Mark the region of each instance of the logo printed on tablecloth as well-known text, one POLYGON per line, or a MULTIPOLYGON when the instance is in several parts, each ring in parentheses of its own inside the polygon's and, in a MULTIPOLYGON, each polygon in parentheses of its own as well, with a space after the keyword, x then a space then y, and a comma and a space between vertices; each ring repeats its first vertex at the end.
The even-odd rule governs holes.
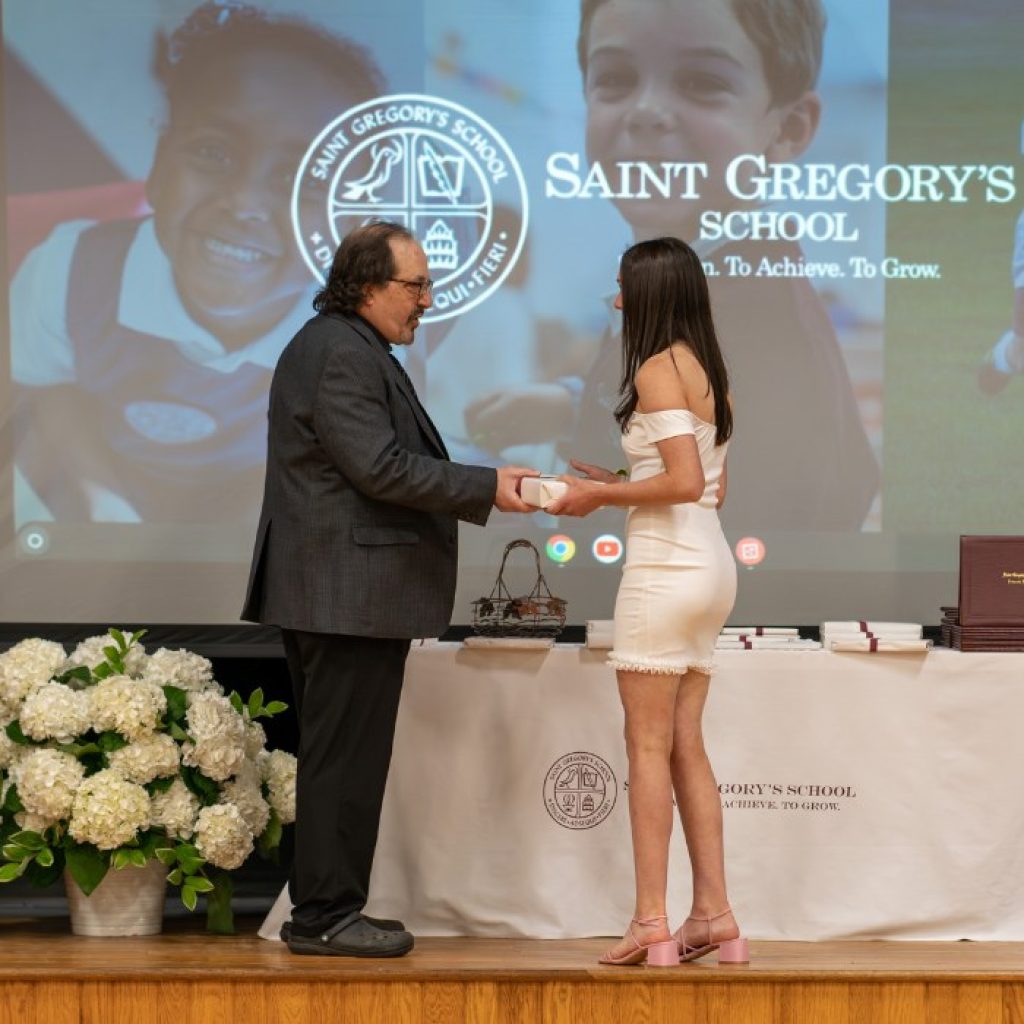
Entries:
POLYGON ((593 753, 576 751, 559 758, 546 773, 543 790, 545 808, 557 824, 572 830, 590 829, 604 821, 613 810, 617 797, 618 786, 614 773, 606 761, 593 753))

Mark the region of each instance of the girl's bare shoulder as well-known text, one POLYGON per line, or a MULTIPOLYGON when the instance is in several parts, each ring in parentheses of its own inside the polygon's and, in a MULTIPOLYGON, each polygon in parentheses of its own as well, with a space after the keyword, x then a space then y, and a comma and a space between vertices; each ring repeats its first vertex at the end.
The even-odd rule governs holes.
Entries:
POLYGON ((635 380, 640 405, 646 411, 688 407, 687 396, 688 388, 686 379, 688 367, 681 366, 680 361, 671 350, 667 349, 647 359, 638 369, 635 380))

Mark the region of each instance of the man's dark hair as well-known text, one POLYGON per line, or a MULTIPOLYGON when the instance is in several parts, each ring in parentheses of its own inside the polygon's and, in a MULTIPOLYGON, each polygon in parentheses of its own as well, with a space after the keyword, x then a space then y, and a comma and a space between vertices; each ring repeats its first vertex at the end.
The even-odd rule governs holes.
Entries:
POLYGON ((326 283, 313 299, 313 307, 319 313, 352 314, 361 304, 368 286, 385 286, 396 272, 391 245, 392 239, 400 239, 415 242, 415 237, 403 226, 394 222, 376 221, 353 230, 343 239, 334 256, 326 283))
POLYGON ((299 17, 273 15, 255 6, 235 0, 220 3, 204 0, 170 36, 161 33, 156 36, 152 64, 153 74, 162 87, 170 109, 190 85, 196 68, 218 64, 226 54, 252 50, 293 52, 327 70, 339 80, 345 104, 353 105, 373 98, 384 92, 384 78, 370 53, 363 47, 299 17))

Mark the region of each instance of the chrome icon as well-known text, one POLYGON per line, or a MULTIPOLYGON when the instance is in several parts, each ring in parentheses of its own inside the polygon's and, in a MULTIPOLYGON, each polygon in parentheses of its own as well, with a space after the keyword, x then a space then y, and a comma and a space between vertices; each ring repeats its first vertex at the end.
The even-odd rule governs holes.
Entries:
POLYGON ((564 564, 568 562, 574 557, 576 550, 575 542, 569 537, 565 535, 552 535, 546 543, 546 554, 553 561, 560 564, 564 564))

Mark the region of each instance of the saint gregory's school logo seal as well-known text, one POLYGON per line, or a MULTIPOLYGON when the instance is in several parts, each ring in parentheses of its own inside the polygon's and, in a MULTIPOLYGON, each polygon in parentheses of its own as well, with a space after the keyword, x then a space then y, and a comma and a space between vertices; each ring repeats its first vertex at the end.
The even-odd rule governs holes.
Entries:
POLYGON ((381 97, 352 108, 327 125, 308 149, 298 171, 292 197, 292 218, 298 246, 313 274, 323 280, 338 243, 352 229, 376 218, 400 222, 422 243, 434 281, 433 306, 423 317, 424 324, 444 320, 473 308, 499 286, 519 257, 527 230, 528 206, 523 172, 504 139, 491 126, 462 106, 427 95, 404 94, 381 97))
POLYGON ((597 755, 587 752, 573 752, 562 757, 548 770, 544 783, 544 800, 547 811, 558 824, 570 829, 589 829, 599 824, 609 815, 615 804, 617 795, 617 782, 609 765, 597 755))

